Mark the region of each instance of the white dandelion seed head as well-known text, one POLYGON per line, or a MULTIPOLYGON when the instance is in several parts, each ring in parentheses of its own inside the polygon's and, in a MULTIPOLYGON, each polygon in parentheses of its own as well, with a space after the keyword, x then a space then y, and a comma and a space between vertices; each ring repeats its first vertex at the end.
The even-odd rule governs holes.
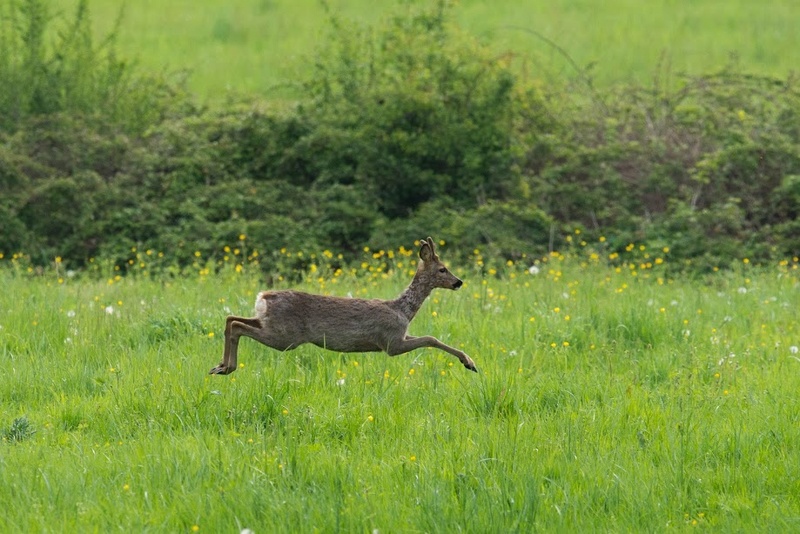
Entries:
POLYGON ((797 354, 800 350, 798 347, 798 346, 793 345, 789 347, 789 352, 792 354, 797 354))
POLYGON ((336 383, 339 386, 344 386, 345 382, 345 378, 341 378, 337 380, 336 383))
POLYGON ((113 306, 110 305, 106 307, 105 308, 104 310, 106 314, 110 315, 114 314, 114 310, 115 311, 113 306))
POLYGON ((748 290, 747 289, 746 287, 739 287, 737 291, 740 294, 746 294, 748 290))
POLYGON ((74 310, 70 310, 66 313, 67 317, 71 318, 75 317, 76 313, 74 310))
POLYGON ((531 265, 528 269, 528 273, 532 275, 537 275, 540 273, 540 269, 539 267, 535 265, 531 265))

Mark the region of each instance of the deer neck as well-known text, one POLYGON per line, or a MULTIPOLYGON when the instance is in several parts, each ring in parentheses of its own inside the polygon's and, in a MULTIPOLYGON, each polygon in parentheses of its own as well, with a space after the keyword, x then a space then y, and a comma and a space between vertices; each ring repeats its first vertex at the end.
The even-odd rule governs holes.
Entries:
POLYGON ((411 321, 421 307, 425 300, 433 289, 421 279, 418 272, 410 284, 396 300, 392 301, 393 305, 411 321))

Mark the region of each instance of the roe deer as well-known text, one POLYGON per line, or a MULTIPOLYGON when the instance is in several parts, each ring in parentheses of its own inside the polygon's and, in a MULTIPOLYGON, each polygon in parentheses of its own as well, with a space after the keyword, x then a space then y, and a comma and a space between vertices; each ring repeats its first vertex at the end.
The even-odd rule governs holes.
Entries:
POLYGON ((422 241, 419 253, 420 261, 414 277, 407 289, 397 298, 392 300, 345 298, 310 294, 293 290, 263 291, 258 294, 255 305, 256 316, 252 318, 229 316, 226 320, 224 354, 222 362, 211 370, 210 374, 229 374, 236 370, 239 338, 243 336, 249 337, 274 349, 284 351, 293 349, 305 343, 310 343, 326 349, 341 352, 385 352, 392 357, 421 347, 434 347, 447 352, 458 358, 467 369, 477 372, 476 366, 470 357, 462 351, 447 345, 432 336, 415 337, 408 335, 407 328, 425 300, 434 288, 459 289, 463 283, 440 262, 432 238, 422 241))

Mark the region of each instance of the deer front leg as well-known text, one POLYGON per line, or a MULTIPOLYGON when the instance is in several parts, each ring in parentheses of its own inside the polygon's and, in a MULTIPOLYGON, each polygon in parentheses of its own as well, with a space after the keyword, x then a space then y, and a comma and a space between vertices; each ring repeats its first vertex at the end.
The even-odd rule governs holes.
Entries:
POLYGON ((226 375, 235 371, 237 367, 238 344, 239 338, 243 335, 253 337, 252 333, 258 333, 261 323, 260 319, 256 318, 246 318, 230 316, 226 318, 224 354, 221 363, 212 369, 209 374, 219 374, 226 375))
POLYGON ((436 338, 431 336, 422 336, 420 337, 406 336, 403 340, 390 344, 386 351, 389 356, 394 356, 406 353, 417 348, 430 347, 437 348, 446 352, 458 358, 461 363, 468 369, 474 372, 478 372, 474 362, 467 354, 460 350, 445 344, 436 338))

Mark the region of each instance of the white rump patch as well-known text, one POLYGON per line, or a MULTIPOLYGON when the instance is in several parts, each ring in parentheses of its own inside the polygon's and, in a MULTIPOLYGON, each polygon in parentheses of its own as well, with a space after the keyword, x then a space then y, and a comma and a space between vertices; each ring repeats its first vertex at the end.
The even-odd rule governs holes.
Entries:
POLYGON ((260 316, 266 314, 267 309, 267 305, 266 300, 262 297, 263 293, 259 293, 256 300, 255 305, 255 310, 256 314, 260 316))

